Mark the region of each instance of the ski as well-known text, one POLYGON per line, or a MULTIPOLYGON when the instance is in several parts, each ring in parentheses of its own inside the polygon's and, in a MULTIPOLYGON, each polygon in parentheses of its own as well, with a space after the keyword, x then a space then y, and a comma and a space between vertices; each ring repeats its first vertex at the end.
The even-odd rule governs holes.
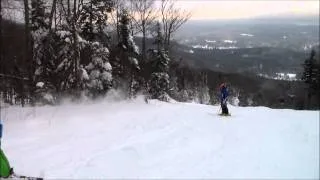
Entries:
POLYGON ((229 114, 221 114, 221 113, 217 115, 222 116, 227 116, 225 117, 230 116, 231 116, 230 112, 229 114))
POLYGON ((11 179, 16 179, 31 180, 43 180, 43 178, 39 177, 33 177, 29 176, 19 175, 15 173, 14 173, 8 178, 11 179))

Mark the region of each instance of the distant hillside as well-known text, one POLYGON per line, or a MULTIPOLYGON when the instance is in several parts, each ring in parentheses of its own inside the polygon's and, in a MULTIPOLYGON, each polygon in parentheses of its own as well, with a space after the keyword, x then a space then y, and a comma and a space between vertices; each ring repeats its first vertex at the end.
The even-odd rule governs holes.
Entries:
MULTIPOLYGON (((247 106, 251 104, 247 100, 252 100, 252 106, 265 106, 273 108, 285 108, 302 109, 306 106, 305 95, 305 84, 300 81, 288 81, 268 79, 257 76, 257 72, 267 71, 267 68, 272 72, 287 70, 291 70, 298 73, 303 71, 301 65, 308 54, 305 54, 286 49, 266 48, 236 49, 238 50, 213 50, 191 49, 187 46, 176 43, 173 43, 173 50, 171 54, 172 61, 179 64, 175 71, 181 73, 187 81, 196 84, 200 81, 198 74, 204 72, 207 76, 207 80, 212 100, 216 101, 218 97, 217 88, 221 81, 226 80, 229 84, 231 92, 231 96, 236 96, 239 92, 240 106, 247 106), (245 53, 249 57, 242 57, 245 53), (262 71, 260 68, 260 62, 262 65, 262 71), (288 53, 291 56, 287 57, 288 53)), ((315 99, 312 103, 312 108, 316 108, 320 106, 315 99)), ((153 39, 148 39, 147 47, 152 48, 153 39)), ((140 44, 141 38, 136 38, 137 45, 140 44)))
POLYGON ((308 57, 308 53, 294 51, 289 49, 282 48, 262 47, 252 48, 230 49, 196 49, 184 46, 177 45, 174 49, 174 53, 182 57, 194 65, 198 67, 211 69, 216 71, 231 72, 238 72, 265 73, 271 75, 278 72, 286 72, 297 73, 301 72, 301 65, 304 60, 308 57))
POLYGON ((273 15, 263 16, 252 18, 252 22, 254 23, 258 23, 277 24, 289 24, 308 25, 319 25, 319 14, 308 15, 296 14, 276 14, 278 15, 273 15))

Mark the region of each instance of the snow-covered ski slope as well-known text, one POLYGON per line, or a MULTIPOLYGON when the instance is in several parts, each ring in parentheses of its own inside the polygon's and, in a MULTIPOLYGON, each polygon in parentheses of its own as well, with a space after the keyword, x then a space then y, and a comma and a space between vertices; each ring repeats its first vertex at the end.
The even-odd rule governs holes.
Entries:
POLYGON ((5 110, 3 148, 16 172, 20 174, 58 179, 126 178, 251 178, 257 179, 268 178, 286 178, 293 179, 319 178, 319 111, 274 110, 264 107, 229 107, 232 113, 232 117, 222 117, 217 115, 219 107, 184 103, 167 103, 156 101, 146 104, 141 98, 133 101, 111 102, 100 102, 83 105, 65 105, 53 107, 48 106, 44 107, 29 108, 11 107, 5 110))

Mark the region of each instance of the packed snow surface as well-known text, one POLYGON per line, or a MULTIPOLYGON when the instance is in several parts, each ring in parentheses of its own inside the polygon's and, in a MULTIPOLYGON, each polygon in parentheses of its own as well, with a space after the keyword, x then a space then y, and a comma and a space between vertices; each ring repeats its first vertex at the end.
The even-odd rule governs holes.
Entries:
POLYGON ((21 107, 10 107, 3 110, 4 135, 2 141, 2 147, 15 171, 19 174, 49 178, 77 179, 108 178, 260 178, 285 178, 294 179, 319 178, 319 111, 274 110, 264 107, 237 107, 229 106, 232 116, 228 117, 217 116, 220 107, 194 104, 190 103, 166 103, 152 100, 148 105, 140 97, 136 100, 115 102, 104 101, 86 104, 20 108, 21 107))

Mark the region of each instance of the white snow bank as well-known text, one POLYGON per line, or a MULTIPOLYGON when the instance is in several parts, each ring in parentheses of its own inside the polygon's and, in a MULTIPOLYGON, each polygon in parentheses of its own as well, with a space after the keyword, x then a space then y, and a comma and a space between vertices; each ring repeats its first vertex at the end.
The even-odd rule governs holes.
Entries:
POLYGON ((239 35, 244 36, 253 37, 255 35, 250 34, 242 33, 239 35))
POLYGON ((36 87, 41 88, 43 88, 44 84, 44 82, 37 82, 36 87))
POLYGON ((176 103, 164 103, 153 100, 146 105, 142 97, 135 101, 107 102, 92 103, 88 105, 65 105, 54 107, 49 106, 32 108, 11 107, 6 109, 4 120, 4 133, 2 146, 16 172, 20 174, 35 176, 43 176, 51 179, 134 178, 225 178, 260 179, 264 178, 313 179, 319 178, 319 112, 313 111, 276 110, 263 107, 250 108, 236 107, 229 107, 233 117, 223 117, 217 116, 220 107, 194 104, 176 103))

